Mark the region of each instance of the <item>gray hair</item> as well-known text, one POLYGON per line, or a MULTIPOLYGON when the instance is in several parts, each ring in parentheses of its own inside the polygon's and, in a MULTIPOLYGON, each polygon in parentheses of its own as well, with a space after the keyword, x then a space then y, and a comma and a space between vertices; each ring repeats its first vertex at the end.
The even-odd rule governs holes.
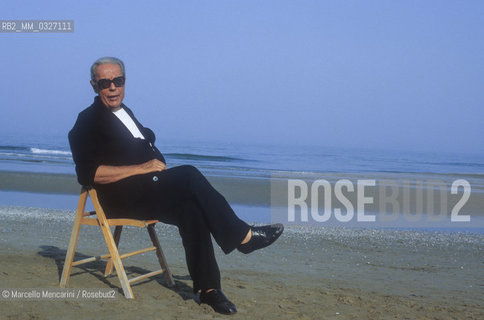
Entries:
POLYGON ((96 70, 99 65, 106 64, 115 64, 119 65, 123 76, 125 76, 125 67, 123 61, 117 58, 113 57, 103 57, 98 59, 92 64, 92 65, 90 69, 91 76, 91 80, 95 81, 96 74, 96 70))

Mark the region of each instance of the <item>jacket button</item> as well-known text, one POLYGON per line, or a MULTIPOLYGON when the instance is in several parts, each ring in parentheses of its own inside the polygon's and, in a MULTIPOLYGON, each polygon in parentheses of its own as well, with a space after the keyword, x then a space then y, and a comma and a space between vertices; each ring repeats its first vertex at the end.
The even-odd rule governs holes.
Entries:
POLYGON ((153 178, 152 178, 154 182, 157 182, 158 181, 158 177, 157 176, 153 176, 153 178))

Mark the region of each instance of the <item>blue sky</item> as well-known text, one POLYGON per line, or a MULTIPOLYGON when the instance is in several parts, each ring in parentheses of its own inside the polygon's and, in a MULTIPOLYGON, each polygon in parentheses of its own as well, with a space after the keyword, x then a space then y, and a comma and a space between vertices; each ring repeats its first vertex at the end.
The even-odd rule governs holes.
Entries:
POLYGON ((465 152, 484 152, 483 136, 484 102, 484 1, 390 1, 386 0, 374 1, 221 1, 113 1, 2 1, 0 19, 71 19, 75 21, 75 32, 68 34, 0 34, 0 104, 3 114, 0 120, 0 133, 3 137, 47 135, 64 137, 73 124, 78 112, 91 104, 94 94, 89 84, 89 67, 94 60, 102 56, 117 56, 125 61, 127 69, 126 103, 144 125, 152 128, 160 140, 216 141, 255 144, 263 143, 465 152))

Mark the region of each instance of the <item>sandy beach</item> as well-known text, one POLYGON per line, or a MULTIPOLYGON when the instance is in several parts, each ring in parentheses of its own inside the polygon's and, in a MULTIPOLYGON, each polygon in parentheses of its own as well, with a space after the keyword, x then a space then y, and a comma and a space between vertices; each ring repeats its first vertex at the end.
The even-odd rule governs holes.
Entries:
MULTIPOLYGON (((232 319, 480 319, 484 316, 484 268, 484 235, 476 234, 337 228, 313 228, 288 226, 280 240, 271 247, 249 255, 234 252, 227 256, 217 247, 216 252, 222 275, 223 290, 238 307, 238 313, 232 319)), ((116 276, 103 278, 105 262, 101 261, 75 268, 68 287, 73 288, 113 289, 118 293, 116 299, 84 300, 59 299, 34 301, 1 299, 0 319, 131 319, 135 318, 158 319, 218 319, 228 317, 217 314, 206 305, 198 306, 198 297, 192 293, 191 281, 186 268, 181 240, 176 229, 171 226, 159 224, 156 229, 176 281, 176 287, 168 288, 162 275, 133 285, 134 300, 124 299, 116 276)), ((38 290, 58 287, 74 215, 74 211, 2 206, 0 210, 0 280, 2 291, 6 288, 34 288, 38 290)), ((92 227, 82 227, 76 258, 107 253, 100 229, 92 227)), ((126 259, 125 263, 129 277, 156 268, 156 258, 152 253, 126 259)), ((121 240, 120 252, 148 244, 150 239, 144 230, 129 227, 121 240)))

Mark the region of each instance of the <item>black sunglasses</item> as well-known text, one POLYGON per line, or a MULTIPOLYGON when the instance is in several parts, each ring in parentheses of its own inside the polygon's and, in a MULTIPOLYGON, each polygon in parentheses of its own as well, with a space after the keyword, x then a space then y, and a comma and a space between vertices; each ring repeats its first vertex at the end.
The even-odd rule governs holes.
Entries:
POLYGON ((120 76, 120 77, 113 78, 112 80, 108 79, 101 79, 97 81, 97 86, 101 89, 106 89, 110 87, 113 82, 116 87, 120 87, 124 86, 125 82, 125 78, 124 76, 120 76))

